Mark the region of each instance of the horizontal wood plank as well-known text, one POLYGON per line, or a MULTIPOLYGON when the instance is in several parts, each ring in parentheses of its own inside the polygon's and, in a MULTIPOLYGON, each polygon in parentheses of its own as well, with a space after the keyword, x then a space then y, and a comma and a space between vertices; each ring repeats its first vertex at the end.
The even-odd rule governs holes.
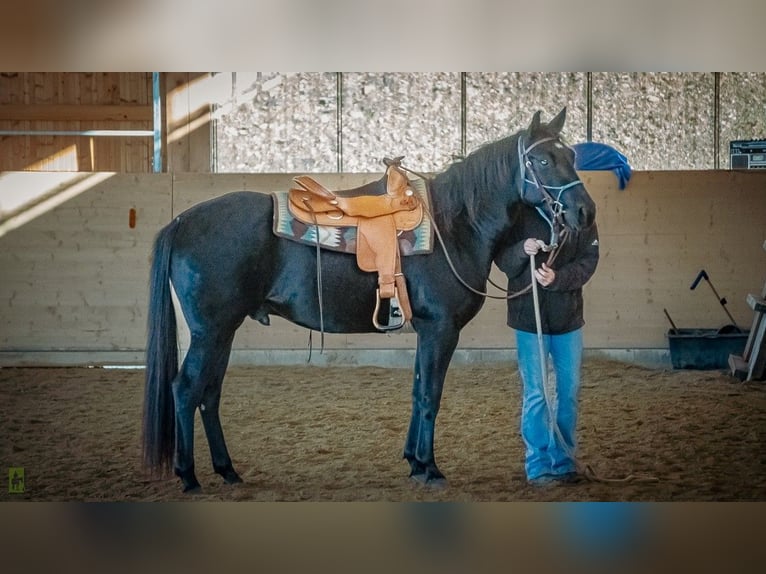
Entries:
POLYGON ((88 104, 1 104, 0 109, 0 121, 45 121, 49 122, 72 121, 108 121, 153 122, 153 109, 151 105, 133 104, 123 104, 119 105, 103 104, 98 105, 88 104))

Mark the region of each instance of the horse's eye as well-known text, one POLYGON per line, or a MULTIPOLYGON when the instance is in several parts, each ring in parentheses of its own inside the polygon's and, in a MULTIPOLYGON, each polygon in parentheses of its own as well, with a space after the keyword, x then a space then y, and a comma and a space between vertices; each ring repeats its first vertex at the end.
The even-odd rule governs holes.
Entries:
POLYGON ((540 161, 541 165, 545 166, 549 163, 547 159, 543 159, 540 161))

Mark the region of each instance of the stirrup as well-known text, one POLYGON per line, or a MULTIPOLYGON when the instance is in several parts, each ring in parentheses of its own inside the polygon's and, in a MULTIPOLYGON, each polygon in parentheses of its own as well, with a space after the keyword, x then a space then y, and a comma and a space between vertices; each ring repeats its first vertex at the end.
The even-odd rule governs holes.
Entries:
POLYGON ((374 326, 381 331, 389 331, 401 328, 404 324, 405 320, 398 297, 398 289, 395 288, 395 296, 389 299, 389 306, 388 321, 387 325, 381 325, 378 321, 378 316, 380 309, 381 300, 380 293, 380 289, 376 289, 376 303, 372 321, 374 326))

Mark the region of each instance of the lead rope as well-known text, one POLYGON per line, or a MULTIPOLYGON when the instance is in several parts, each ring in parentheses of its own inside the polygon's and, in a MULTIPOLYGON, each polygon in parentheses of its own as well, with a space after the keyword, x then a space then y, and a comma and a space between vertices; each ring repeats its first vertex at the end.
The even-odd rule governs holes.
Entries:
POLYGON ((553 407, 553 402, 550 396, 548 377, 547 358, 544 347, 540 307, 537 284, 535 273, 536 267, 534 254, 530 254, 530 264, 531 286, 534 307, 540 365, 544 394, 548 415, 550 427, 568 456, 574 461, 577 472, 591 482, 606 483, 616 483, 639 482, 649 483, 658 482, 657 477, 647 476, 639 476, 631 474, 623 478, 607 478, 601 477, 594 471, 590 465, 582 463, 576 456, 569 444, 565 441, 557 422, 553 407))

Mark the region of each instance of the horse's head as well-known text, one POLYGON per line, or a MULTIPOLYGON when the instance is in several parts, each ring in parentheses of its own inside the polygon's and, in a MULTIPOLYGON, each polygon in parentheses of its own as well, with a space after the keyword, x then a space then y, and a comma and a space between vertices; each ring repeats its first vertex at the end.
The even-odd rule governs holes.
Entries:
POLYGON ((566 107, 556 117, 547 124, 541 124, 539 111, 535 113, 527 130, 520 134, 518 141, 520 191, 522 201, 543 211, 551 220, 576 230, 590 226, 595 220, 596 207, 574 168, 575 152, 561 141, 560 135, 566 116, 566 107))

